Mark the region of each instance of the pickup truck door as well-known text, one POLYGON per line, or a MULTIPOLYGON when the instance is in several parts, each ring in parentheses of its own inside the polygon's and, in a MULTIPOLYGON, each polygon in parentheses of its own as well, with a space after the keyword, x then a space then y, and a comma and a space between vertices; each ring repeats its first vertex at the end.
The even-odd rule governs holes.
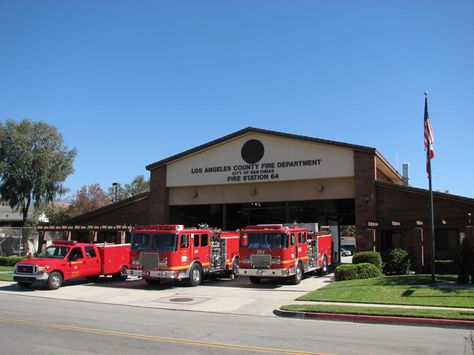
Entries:
POLYGON ((65 279, 71 279, 75 278, 84 277, 83 272, 84 266, 83 268, 84 258, 81 246, 72 248, 72 249, 67 257, 67 263, 64 271, 65 279))

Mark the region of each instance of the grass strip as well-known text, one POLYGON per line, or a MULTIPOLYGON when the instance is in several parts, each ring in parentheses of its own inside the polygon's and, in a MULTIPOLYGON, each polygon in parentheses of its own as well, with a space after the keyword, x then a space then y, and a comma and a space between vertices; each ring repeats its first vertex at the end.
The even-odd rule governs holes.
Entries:
POLYGON ((7 266, 0 266, 0 281, 13 281, 12 273, 14 268, 15 267, 7 266))
POLYGON ((436 277, 437 285, 431 285, 431 275, 404 275, 402 276, 388 276, 369 279, 342 281, 332 283, 322 288, 309 293, 297 299, 299 300, 310 301, 319 301, 353 303, 392 304, 449 307, 474 308, 474 288, 470 285, 458 285, 455 283, 456 275, 439 275, 436 277))
POLYGON ((444 310, 422 309, 395 308, 375 307, 349 306, 329 305, 286 305, 281 307, 280 310, 303 312, 327 313, 336 314, 372 315, 375 316, 391 316, 408 317, 423 318, 444 319, 465 320, 474 321, 474 312, 457 310, 444 310))

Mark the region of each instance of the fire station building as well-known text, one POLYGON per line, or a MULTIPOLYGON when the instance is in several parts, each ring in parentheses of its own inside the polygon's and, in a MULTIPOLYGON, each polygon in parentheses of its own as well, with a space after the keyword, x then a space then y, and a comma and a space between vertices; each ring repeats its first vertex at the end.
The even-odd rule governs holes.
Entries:
MULTIPOLYGON (((122 234, 123 241, 128 229, 111 227, 167 223, 193 225, 202 223, 228 230, 234 230, 250 224, 273 223, 317 223, 322 226, 329 226, 337 236, 342 226, 355 226, 355 238, 358 250, 372 250, 381 251, 398 246, 409 251, 416 270, 430 261, 431 253, 429 194, 427 190, 406 186, 403 178, 375 148, 355 145, 249 127, 218 139, 151 164, 146 167, 150 172, 150 191, 82 215, 68 221, 72 228, 87 229, 87 225, 102 226, 102 231, 87 231, 93 240, 97 240, 97 233, 122 234), (111 226, 107 233, 107 225, 111 226)), ((474 199, 434 192, 434 198, 437 258, 448 258, 459 248, 461 239, 472 232, 471 215, 474 210, 474 199)))

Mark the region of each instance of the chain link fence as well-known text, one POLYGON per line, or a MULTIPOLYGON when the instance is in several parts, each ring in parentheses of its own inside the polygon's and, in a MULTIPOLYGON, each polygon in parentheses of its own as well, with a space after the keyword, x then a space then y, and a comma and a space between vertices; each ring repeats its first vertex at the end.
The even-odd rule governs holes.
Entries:
POLYGON ((25 256, 29 253, 35 254, 38 250, 39 234, 36 228, 30 228, 26 227, 22 228, 18 227, 0 227, 0 256, 25 256))

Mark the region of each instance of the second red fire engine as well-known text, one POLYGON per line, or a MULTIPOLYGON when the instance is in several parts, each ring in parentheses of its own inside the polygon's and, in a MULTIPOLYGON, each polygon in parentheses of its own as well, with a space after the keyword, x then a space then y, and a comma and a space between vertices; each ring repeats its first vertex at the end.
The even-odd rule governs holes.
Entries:
POLYGON ((271 278, 278 277, 289 278, 293 284, 299 284, 305 273, 317 271, 321 274, 326 274, 328 266, 332 263, 333 246, 331 232, 321 232, 309 233, 307 228, 296 226, 298 225, 287 226, 280 224, 263 224, 245 227, 241 232, 239 275, 244 276, 249 276, 251 283, 259 283, 262 278, 271 278))

